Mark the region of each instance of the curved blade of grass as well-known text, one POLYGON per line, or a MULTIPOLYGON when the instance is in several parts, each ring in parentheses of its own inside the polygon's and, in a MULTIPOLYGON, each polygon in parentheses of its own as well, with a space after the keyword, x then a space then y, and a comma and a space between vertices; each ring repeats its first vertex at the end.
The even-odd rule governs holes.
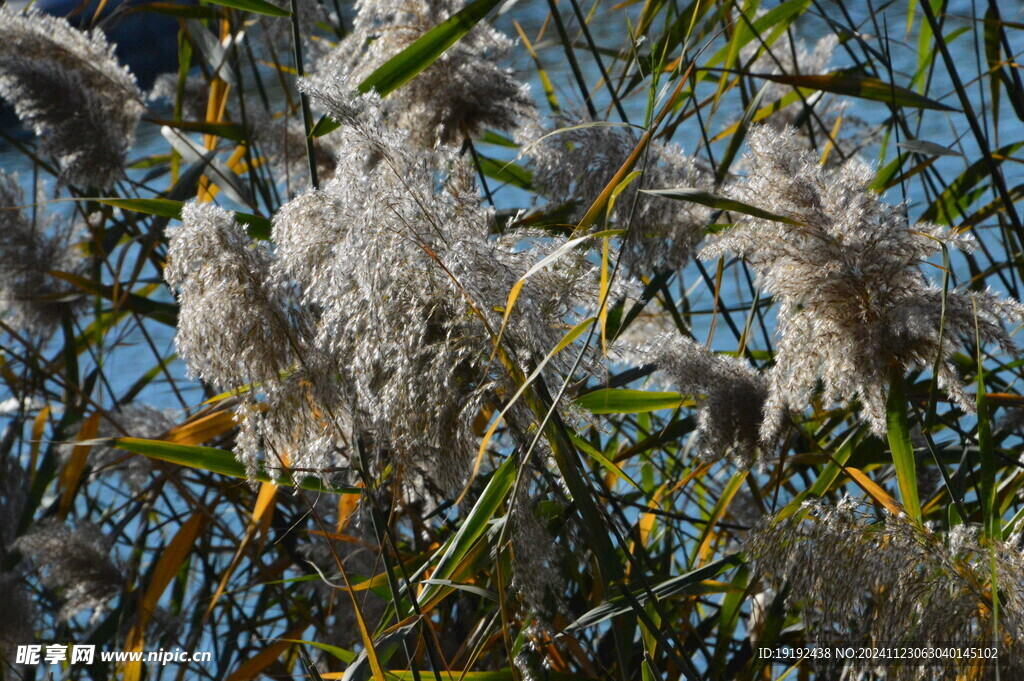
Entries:
MULTIPOLYGON (((307 645, 317 648, 326 652, 335 658, 345 663, 350 663, 356 658, 357 654, 337 646, 308 640, 294 639, 290 639, 291 643, 307 645)), ((326 676, 323 678, 337 678, 332 676, 326 676)))
POLYGON ((951 182, 922 214, 921 220, 933 221, 948 225, 954 217, 962 213, 978 195, 969 192, 990 175, 990 162, 999 165, 1004 160, 1011 157, 1024 146, 1024 141, 1018 141, 993 151, 991 159, 981 158, 970 165, 956 178, 951 182))
MULTIPOLYGON (((178 444, 158 440, 124 437, 91 441, 91 444, 102 444, 167 462, 238 478, 247 479, 246 467, 236 460, 232 452, 217 448, 203 446, 178 444)), ((341 494, 358 494, 362 491, 356 487, 324 484, 320 479, 310 476, 299 479, 296 473, 297 486, 304 489, 341 494)), ((296 484, 285 476, 275 481, 261 468, 254 477, 259 481, 290 485, 296 484)))
POLYGON ((955 108, 926 97, 906 88, 882 81, 876 78, 841 71, 822 75, 782 74, 757 74, 757 77, 798 88, 806 88, 869 100, 878 101, 903 107, 948 111, 960 111, 955 108))
POLYGON ((533 177, 530 171, 513 162, 501 162, 491 158, 481 155, 478 158, 480 169, 486 176, 525 190, 531 190, 533 177))
POLYGON ((700 189, 684 187, 680 188, 658 189, 647 190, 643 188, 641 192, 662 197, 696 203, 715 209, 739 213, 755 217, 798 226, 804 224, 791 218, 768 211, 737 200, 721 196, 700 189))
POLYGON ((742 612, 743 606, 747 599, 750 579, 750 571, 746 564, 739 566, 730 585, 735 588, 724 595, 719 616, 719 624, 716 639, 710 678, 727 678, 726 667, 726 657, 742 612))
POLYGON ((292 640, 303 632, 305 627, 300 625, 287 632, 282 638, 275 640, 262 648, 259 652, 242 663, 236 670, 226 677, 224 681, 247 681, 260 678, 263 672, 275 662, 287 649, 293 645, 292 640))
MULTIPOLYGON (((686 593, 704 581, 711 579, 741 562, 739 554, 734 553, 710 564, 652 586, 649 591, 659 599, 665 599, 680 594, 686 593)), ((621 614, 630 612, 633 608, 623 596, 616 596, 601 605, 586 612, 566 627, 565 631, 569 632, 595 625, 621 614)), ((650 597, 647 590, 637 589, 634 594, 634 599, 642 604, 650 597)))
MULTIPOLYGON (((476 542, 484 533, 511 489, 517 473, 514 458, 508 458, 495 470, 483 492, 455 534, 445 543, 436 567, 430 576, 432 580, 441 580, 448 579, 453 575, 459 564, 476 542)), ((428 603, 435 593, 442 588, 438 583, 427 584, 417 598, 420 605, 428 603)))
POLYGON ((625 481, 643 495, 644 491, 638 484, 614 462, 607 458, 601 451, 594 447, 584 439, 574 433, 570 433, 570 437, 575 445, 582 451, 598 462, 603 467, 618 478, 625 481))
POLYGON ((736 125, 736 130, 732 135, 725 153, 716 169, 716 186, 720 186, 727 174, 746 136, 749 127, 753 122, 758 112, 761 100, 768 87, 766 83, 756 93, 748 105, 741 120, 736 125))
POLYGON ((233 412, 229 410, 213 411, 197 419, 188 421, 176 426, 166 433, 161 439, 170 443, 189 445, 200 445, 231 430, 235 424, 233 412))
MULTIPOLYGON (((184 202, 160 198, 146 199, 110 198, 89 198, 84 200, 93 201, 138 213, 154 215, 171 219, 180 220, 184 202)), ((247 226, 250 237, 264 240, 270 238, 271 230, 271 221, 265 217, 240 211, 234 211, 235 218, 238 222, 247 226)))
POLYGON ((556 261, 577 246, 589 239, 620 235, 624 233, 624 230, 605 230, 567 241, 532 267, 512 286, 507 299, 501 327, 495 341, 494 353, 496 353, 514 305, 527 279, 556 261))
POLYGON ((116 304, 119 308, 137 313, 143 316, 173 327, 177 326, 178 310, 177 304, 156 301, 135 293, 126 293, 122 290, 116 290, 110 286, 101 284, 77 274, 57 271, 50 271, 51 275, 72 284, 81 290, 97 295, 116 304))
POLYGON ((736 472, 725 486, 708 515, 706 521, 699 537, 695 544, 695 548, 689 563, 691 567, 704 559, 711 546, 711 542, 715 527, 740 489, 750 471, 744 470, 736 472))
MULTIPOLYGON (((181 567, 206 521, 205 515, 198 511, 184 523, 162 552, 139 605, 138 618, 125 638, 124 648, 128 651, 142 651, 143 641, 149 620, 165 590, 181 567)), ((142 661, 129 661, 123 671, 123 678, 127 681, 138 681, 142 674, 142 661)))
POLYGON ((916 139, 901 142, 897 144, 898 147, 911 152, 934 156, 958 156, 963 157, 962 153, 936 143, 924 140, 916 139))
POLYGON ((561 111, 555 91, 550 79, 546 71, 543 67, 533 46, 527 35, 523 30, 518 21, 512 21, 515 27, 522 43, 530 55, 533 61, 549 107, 554 115, 558 115, 561 111))
POLYGON ((239 142, 245 142, 247 138, 244 128, 236 123, 224 122, 189 121, 179 121, 159 119, 147 119, 147 122, 162 126, 166 126, 180 130, 217 136, 239 142))
POLYGON ((684 399, 678 392, 657 392, 619 388, 602 388, 581 396, 575 400, 578 405, 590 411, 594 414, 616 414, 641 413, 679 407, 684 399))
POLYGON ((94 201, 126 210, 180 220, 183 202, 160 198, 146 199, 104 198, 91 198, 90 201, 94 201))
MULTIPOLYGON (((801 100, 802 91, 793 91, 789 92, 779 99, 759 108, 751 117, 749 121, 750 124, 758 122, 787 107, 801 100)), ((743 122, 742 120, 731 125, 713 137, 710 141, 715 142, 735 134, 740 128, 743 122)))
POLYGON ((546 356, 523 382, 519 387, 517 391, 502 409, 482 438, 472 472, 462 492, 456 501, 456 505, 461 502, 479 471, 480 465, 487 447, 496 430, 502 422, 506 413, 519 399, 541 372, 553 356, 575 341, 588 327, 596 321, 597 317, 591 317, 582 321, 570 330, 555 347, 546 356))
MULTIPOLYGON (((998 506, 996 502, 996 466, 990 416, 985 386, 981 338, 977 338, 977 394, 976 398, 977 418, 977 437, 979 449, 980 467, 979 494, 983 516, 983 528, 986 535, 1001 540, 1001 530, 998 506)), ((977 316, 975 312, 975 323, 977 327, 977 316)))
POLYGON ((877 503, 884 507, 891 513, 898 516, 903 510, 900 506, 888 493, 872 480, 860 469, 853 467, 846 467, 845 471, 853 481, 877 503))
MULTIPOLYGON (((79 486, 81 476, 85 469, 88 455, 92 448, 90 444, 74 445, 70 456, 61 472, 58 483, 58 487, 61 491, 59 506, 59 516, 64 519, 70 510, 79 486)), ((94 412, 84 422, 77 439, 81 441, 88 442, 95 438, 99 425, 101 416, 101 412, 94 412)))

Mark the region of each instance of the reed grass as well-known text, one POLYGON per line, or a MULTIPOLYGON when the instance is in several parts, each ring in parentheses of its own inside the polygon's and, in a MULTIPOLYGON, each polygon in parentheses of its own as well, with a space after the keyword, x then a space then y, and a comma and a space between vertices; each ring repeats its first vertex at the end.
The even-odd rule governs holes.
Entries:
POLYGON ((1024 20, 1010 3, 664 0, 612 3, 422 0, 300 1, 212 0, 198 4, 144 4, 129 14, 170 14, 179 20, 179 61, 146 95, 98 32, 85 36, 61 20, 0 7, 0 91, 30 130, 0 132, 0 320, 0 678, 520 680, 1015 679, 1023 672, 1024 395, 1015 332, 1022 321, 1024 89, 1019 72, 1024 20), (788 670, 758 657, 759 646, 995 646, 999 660, 850 667, 804 659, 788 670), (210 662, 32 665, 16 660, 17 646, 91 644, 104 651, 211 650, 210 662))

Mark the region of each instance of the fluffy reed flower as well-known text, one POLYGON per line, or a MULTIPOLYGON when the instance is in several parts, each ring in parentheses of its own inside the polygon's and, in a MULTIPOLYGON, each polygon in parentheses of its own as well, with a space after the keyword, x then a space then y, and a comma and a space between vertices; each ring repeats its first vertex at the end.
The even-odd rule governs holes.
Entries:
POLYGON ((168 229, 169 247, 165 278, 170 285, 179 290, 180 311, 176 343, 192 374, 222 389, 240 389, 252 383, 275 382, 292 363, 292 336, 285 300, 268 282, 272 254, 266 244, 253 241, 229 212, 211 203, 201 204, 193 202, 183 208, 182 225, 168 229))
POLYGON ((649 339, 644 352, 645 358, 658 364, 658 372, 665 381, 684 395, 694 398, 698 406, 696 437, 697 450, 704 459, 714 461, 727 456, 734 459, 742 466, 749 467, 757 460, 759 430, 767 393, 766 382, 760 373, 742 359, 716 354, 695 341, 676 334, 665 334, 649 339))
POLYGON ((24 197, 16 176, 0 171, 0 314, 13 328, 37 335, 49 334, 60 323, 63 312, 75 297, 71 285, 50 275, 50 271, 78 272, 82 263, 71 247, 72 232, 67 221, 48 220, 41 214, 35 220, 22 208, 24 197))
POLYGON ((324 362, 303 348, 309 332, 303 313, 292 305, 285 289, 270 282, 272 254, 265 242, 254 242, 228 212, 212 204, 191 203, 183 209, 182 225, 168 231, 170 241, 165 278, 177 290, 181 310, 175 342, 190 371, 220 390, 238 390, 245 394, 235 416, 241 427, 236 453, 253 475, 262 450, 270 449, 269 464, 275 472, 283 465, 321 470, 336 462, 332 459, 337 439, 345 436, 331 425, 343 426, 339 416, 344 413, 344 402, 337 397, 329 375, 317 375, 324 362), (256 404, 259 395, 265 398, 265 404, 256 404))
MULTIPOLYGON (((181 108, 181 116, 183 120, 196 121, 205 120, 209 99, 209 85, 204 77, 197 75, 193 75, 186 78, 182 91, 181 108)), ((147 99, 152 102, 164 100, 172 104, 176 101, 178 95, 179 77, 177 73, 165 73, 157 76, 152 87, 147 94, 147 99)), ((230 107, 234 99, 230 97, 228 105, 230 107)))
POLYGON ((73 528, 58 520, 48 520, 40 523, 30 532, 16 540, 15 548, 30 558, 41 572, 43 586, 57 592, 62 602, 59 617, 64 620, 70 619, 83 610, 92 609, 94 622, 108 602, 118 594, 124 581, 124 575, 111 560, 109 542, 97 526, 83 525, 73 528))
MULTIPOLYGON (((782 75, 821 75, 826 73, 838 43, 838 36, 830 33, 819 39, 811 50, 803 40, 793 40, 787 31, 771 46, 766 48, 756 39, 747 44, 740 52, 741 61, 750 62, 747 70, 753 74, 782 75)), ((807 98, 807 103, 813 106, 815 116, 810 116, 808 122, 815 135, 826 137, 845 107, 840 99, 826 97, 807 98)), ((802 103, 785 107, 775 112, 766 119, 767 124, 780 129, 798 125, 807 116, 802 103)), ((778 101, 792 92, 791 86, 766 79, 762 102, 766 104, 778 101)), ((759 11, 758 18, 767 12, 759 11)), ((802 127, 802 134, 808 131, 802 127)))
MULTIPOLYGON (((993 615, 990 585, 994 565, 1000 601, 998 609, 1001 671, 1011 678, 1024 673, 1024 559, 1017 536, 1007 541, 981 542, 975 532, 961 525, 946 534, 919 527, 905 517, 883 512, 881 519, 867 503, 846 497, 834 508, 816 500, 786 519, 766 521, 750 534, 746 550, 755 572, 777 591, 788 582, 788 604, 801 610, 806 637, 820 641, 847 641, 873 645, 926 645, 990 646, 993 639, 993 615)), ((946 664, 926 668, 907 664, 885 668, 896 679, 963 679, 964 665, 946 664)))
MULTIPOLYGON (((275 276, 300 288, 305 307, 316 312, 314 347, 318 356, 331 358, 348 383, 361 431, 378 449, 423 469, 445 489, 464 479, 477 443, 472 424, 483 402, 509 386, 507 375, 491 353, 502 319, 500 311, 513 284, 541 257, 558 245, 531 232, 493 241, 486 239, 495 215, 482 204, 470 169, 448 150, 425 154, 409 144, 407 135, 382 125, 378 99, 371 96, 352 102, 340 83, 331 90, 311 90, 314 97, 346 125, 336 176, 319 191, 306 192, 285 206, 274 219, 274 238, 278 246, 275 276)), ((596 305, 595 271, 582 252, 569 254, 528 280, 503 335, 503 344, 514 349, 513 359, 529 361, 554 347, 581 312, 596 305)), ((551 363, 552 370, 565 369, 561 356, 551 363)))
POLYGON ((453 279, 431 258, 431 252, 444 263, 450 244, 438 240, 440 228, 453 231, 475 227, 481 236, 487 224, 478 211, 463 213, 444 204, 444 195, 434 193, 432 169, 425 163, 406 164, 382 138, 370 152, 387 154, 375 167, 367 169, 364 151, 357 147, 340 158, 336 179, 327 183, 322 191, 305 192, 280 210, 274 222, 274 238, 278 245, 275 276, 284 286, 293 283, 300 288, 304 306, 317 312, 311 354, 327 363, 323 373, 340 375, 356 413, 363 444, 431 470, 449 486, 462 477, 475 441, 471 425, 489 378, 486 369, 475 362, 481 348, 490 347, 486 330, 468 306, 453 279))
MULTIPOLYGON (((681 268, 688 262, 709 221, 711 210, 701 205, 638 192, 639 188, 712 187, 712 178, 697 162, 672 143, 653 142, 633 169, 644 173, 631 181, 617 197, 611 217, 618 227, 630 230, 623 238, 622 255, 625 265, 639 272, 648 273, 654 270, 681 268)), ((581 218, 635 148, 639 140, 634 131, 626 127, 595 123, 583 123, 544 134, 539 126, 528 126, 517 137, 532 160, 534 171, 534 185, 543 196, 553 203, 577 202, 572 215, 574 220, 581 218)))
POLYGON ((131 144, 136 124, 142 111, 142 95, 131 73, 119 64, 110 45, 99 31, 84 33, 72 27, 66 20, 33 11, 22 13, 0 5, 0 97, 9 101, 22 121, 31 126, 42 139, 41 151, 56 156, 65 181, 77 186, 107 188, 123 174, 125 154, 131 144))
POLYGON ((823 169, 812 154, 802 148, 791 129, 779 132, 762 127, 751 131, 749 158, 751 171, 747 181, 734 187, 733 194, 739 199, 800 222, 799 226, 757 218, 745 218, 710 242, 700 254, 711 259, 730 251, 744 257, 760 276, 763 285, 778 301, 779 326, 775 365, 769 372, 770 387, 762 436, 770 441, 778 431, 787 405, 798 409, 806 404, 820 379, 826 404, 859 398, 864 416, 878 436, 885 433, 886 396, 892 370, 929 369, 939 357, 938 382, 965 411, 972 408, 949 357, 977 332, 982 342, 1014 347, 1002 323, 1024 318, 1024 307, 991 293, 954 289, 947 294, 942 332, 943 292, 923 275, 920 265, 944 243, 952 248, 971 249, 974 239, 930 224, 909 225, 903 206, 886 205, 868 188, 874 173, 868 165, 855 159, 836 169, 823 169))
MULTIPOLYGON (((515 79, 511 71, 500 67, 497 62, 511 49, 512 40, 482 21, 416 77, 388 96, 383 109, 396 129, 407 130, 411 143, 429 150, 438 144, 456 145, 467 135, 477 135, 485 126, 508 131, 515 128, 521 118, 531 116, 533 109, 527 86, 515 79)), ((317 89, 336 86, 351 92, 376 69, 461 8, 461 0, 359 0, 352 30, 342 43, 319 64, 311 80, 317 89)))

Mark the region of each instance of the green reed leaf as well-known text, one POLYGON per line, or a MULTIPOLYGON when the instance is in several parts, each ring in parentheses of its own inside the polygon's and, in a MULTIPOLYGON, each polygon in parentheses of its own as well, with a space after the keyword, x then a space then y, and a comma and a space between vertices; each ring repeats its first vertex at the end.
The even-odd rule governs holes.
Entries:
POLYGON ((907 399, 904 387, 904 378, 899 370, 893 369, 891 376, 887 407, 887 431, 889 443, 896 471, 901 501, 910 519, 920 525, 922 521, 922 513, 918 493, 915 457, 910 435, 910 430, 907 414, 907 399))

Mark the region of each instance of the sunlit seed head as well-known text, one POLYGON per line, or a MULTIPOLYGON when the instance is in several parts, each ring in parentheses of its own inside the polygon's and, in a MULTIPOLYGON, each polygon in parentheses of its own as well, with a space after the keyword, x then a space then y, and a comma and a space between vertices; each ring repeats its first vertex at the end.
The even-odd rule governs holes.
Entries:
POLYGON ((106 189, 123 175, 125 155, 132 142, 135 128, 143 109, 142 96, 132 74, 118 63, 111 46, 98 30, 88 33, 75 29, 64 19, 32 11, 24 13, 0 5, 0 97, 11 103, 18 117, 42 137, 41 151, 56 156, 64 179, 75 186, 106 189))
MULTIPOLYGON (((424 149, 431 149, 437 144, 458 146, 465 138, 479 135, 485 128, 512 130, 524 119, 534 115, 528 86, 517 80, 512 72, 499 66, 497 61, 511 49, 512 41, 484 22, 480 22, 421 73, 389 95, 383 105, 384 113, 395 128, 408 131, 410 143, 424 149)), ((351 93, 380 66, 461 8, 461 2, 450 0, 399 0, 386 2, 360 2, 351 32, 336 49, 318 64, 311 81, 317 90, 340 85, 351 93)))
POLYGON ((1013 348, 1003 323, 1024 318, 1024 306, 991 293, 954 289, 946 294, 925 276, 920 266, 943 245, 968 250, 974 246, 971 236, 927 224, 910 225, 903 206, 885 204, 869 187, 875 173, 865 163, 854 159, 834 169, 826 169, 798 143, 792 130, 777 131, 763 126, 750 132, 750 176, 730 188, 734 197, 800 223, 796 225, 741 215, 736 225, 710 240, 700 256, 713 259, 730 252, 745 258, 759 276, 764 289, 777 299, 779 321, 775 363, 768 375, 770 392, 762 435, 768 442, 776 436, 788 406, 798 409, 806 405, 820 380, 826 404, 859 400, 863 417, 879 436, 886 433, 885 403, 892 370, 929 369, 938 361, 938 382, 964 410, 972 407, 951 364, 952 354, 977 334, 982 342, 1013 348))
MULTIPOLYGON (((688 263, 709 222, 711 210, 698 204, 642 193, 641 189, 697 188, 709 190, 714 181, 696 159, 683 153, 679 147, 671 143, 653 142, 638 160, 630 177, 617 191, 611 216, 617 228, 628 230, 622 240, 621 256, 625 265, 639 274, 683 267, 688 263)), ((583 121, 550 131, 535 125, 526 127, 516 136, 533 165, 533 186, 552 204, 571 204, 570 218, 577 221, 584 215, 622 166, 638 144, 640 138, 632 129, 619 125, 583 121)))

